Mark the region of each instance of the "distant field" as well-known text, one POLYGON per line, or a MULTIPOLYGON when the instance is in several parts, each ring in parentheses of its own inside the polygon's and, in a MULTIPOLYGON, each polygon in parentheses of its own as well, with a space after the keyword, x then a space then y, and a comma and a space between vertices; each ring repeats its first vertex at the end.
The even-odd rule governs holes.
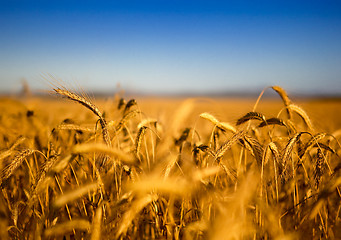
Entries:
POLYGON ((63 89, 57 90, 59 97, 39 98, 35 97, 12 99, 0 98, 0 181, 1 185, 0 202, 0 239, 123 239, 278 239, 296 239, 341 238, 341 163, 340 159, 341 117, 341 99, 292 99, 280 88, 273 87, 279 98, 261 98, 255 109, 257 98, 170 98, 140 97, 133 100, 115 96, 111 98, 89 99, 63 89))
MULTIPOLYGON (((205 111, 209 112, 220 117, 225 121, 233 123, 245 113, 252 110, 256 102, 257 98, 213 98, 201 97, 187 98, 183 97, 179 98, 175 97, 136 97, 138 106, 143 114, 152 117, 158 117, 165 116, 168 120, 169 116, 178 108, 180 104, 186 100, 191 99, 195 102, 191 112, 190 120, 195 121, 199 116, 199 114, 205 111)), ((295 104, 301 106, 307 113, 316 127, 331 132, 341 128, 341 99, 316 98, 302 98, 304 99, 293 100, 295 104), (321 114, 325 118, 321 122, 321 114)), ((59 114, 59 111, 66 111, 65 115, 73 115, 72 111, 81 111, 85 114, 91 115, 81 106, 69 102, 58 97, 51 97, 42 99, 33 97, 33 98, 24 99, 10 98, 13 102, 14 106, 6 106, 8 99, 4 97, 0 97, 0 105, 1 109, 16 108, 16 104, 27 109, 32 109, 43 113, 47 108, 52 110, 47 114, 52 116, 57 121, 61 121, 65 116, 59 114)), ((260 102, 256 110, 263 113, 268 117, 272 117, 277 116, 280 111, 285 108, 280 98, 263 98, 260 102)), ((113 108, 117 102, 117 97, 95 98, 91 99, 105 111, 108 108, 113 108)))
MULTIPOLYGON (((195 102, 195 106, 192 110, 191 116, 193 120, 199 116, 199 114, 205 111, 213 114, 219 116, 221 120, 233 123, 247 112, 252 110, 257 99, 248 97, 247 99, 241 98, 194 98, 195 102)), ((324 130, 332 132, 338 129, 341 129, 341 99, 321 99, 307 98, 303 99, 293 100, 294 103, 302 107, 307 113, 312 120, 315 126, 324 130), (325 117, 321 122, 321 116, 325 117)), ((184 98, 142 98, 137 100, 142 111, 149 115, 157 116, 158 115, 170 113, 175 110, 184 99, 184 98)), ((280 98, 266 98, 261 100, 256 110, 263 113, 268 117, 276 117, 281 110, 283 110, 284 106, 280 98)))

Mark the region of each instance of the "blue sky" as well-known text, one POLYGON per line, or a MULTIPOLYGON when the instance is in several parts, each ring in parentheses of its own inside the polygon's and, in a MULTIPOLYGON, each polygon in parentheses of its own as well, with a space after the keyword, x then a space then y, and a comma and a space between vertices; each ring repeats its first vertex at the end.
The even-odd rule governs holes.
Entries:
POLYGON ((49 85, 42 75, 51 74, 62 80, 68 85, 77 86, 94 91, 100 90, 115 91, 117 84, 127 90, 162 93, 220 91, 238 91, 242 89, 250 91, 259 91, 268 85, 280 85, 290 92, 341 94, 341 1, 196 1, 141 1, 62 1, 14 1, 0 1, 0 91, 16 91, 20 89, 21 78, 26 78, 33 89, 48 89, 49 85))

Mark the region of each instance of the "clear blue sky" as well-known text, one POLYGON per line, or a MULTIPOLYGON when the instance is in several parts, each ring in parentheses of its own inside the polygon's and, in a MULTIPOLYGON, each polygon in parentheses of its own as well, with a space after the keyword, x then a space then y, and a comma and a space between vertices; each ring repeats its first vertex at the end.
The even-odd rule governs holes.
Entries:
POLYGON ((63 1, 36 1, 0 0, 0 85, 2 91, 15 91, 20 89, 21 78, 26 78, 32 88, 39 89, 47 89, 48 85, 40 74, 52 74, 70 85, 80 86, 84 89, 101 90, 115 90, 118 83, 126 90, 157 92, 197 91, 230 91, 244 89, 257 91, 268 85, 280 85, 292 92, 341 94, 341 1, 276 1, 259 1, 255 0, 243 1, 182 1, 178 0, 138 1, 123 0, 119 1, 63 1))

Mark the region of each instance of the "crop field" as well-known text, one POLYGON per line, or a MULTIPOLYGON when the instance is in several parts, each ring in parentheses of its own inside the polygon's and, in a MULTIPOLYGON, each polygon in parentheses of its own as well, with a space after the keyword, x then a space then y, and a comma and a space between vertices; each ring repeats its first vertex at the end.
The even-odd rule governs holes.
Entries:
POLYGON ((50 97, 0 98, 0 239, 218 239, 341 239, 341 112, 341 101, 334 99, 294 99, 278 86, 265 88, 264 93, 274 93, 273 98, 265 98, 261 92, 259 98, 172 98, 142 97, 135 99, 126 98, 121 94, 103 99, 90 98, 76 91, 56 87, 50 97))

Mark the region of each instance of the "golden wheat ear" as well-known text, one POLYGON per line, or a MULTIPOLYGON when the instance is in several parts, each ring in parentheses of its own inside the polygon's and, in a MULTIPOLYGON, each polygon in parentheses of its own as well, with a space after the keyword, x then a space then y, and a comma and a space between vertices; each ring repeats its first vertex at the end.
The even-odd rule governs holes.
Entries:
POLYGON ((308 129, 313 131, 314 130, 313 127, 312 123, 307 113, 300 107, 296 105, 292 104, 291 103, 288 107, 287 105, 287 110, 291 112, 292 111, 299 115, 302 119, 308 128, 308 129))
POLYGON ((9 165, 6 166, 2 171, 0 177, 1 182, 2 182, 9 178, 18 167, 22 164, 24 160, 35 152, 36 151, 31 149, 27 149, 18 153, 9 165))
POLYGON ((270 119, 266 119, 266 121, 261 122, 258 126, 258 127, 262 127, 270 125, 277 125, 287 127, 283 120, 279 118, 268 118, 270 119))
POLYGON ((216 151, 215 156, 218 161, 222 158, 226 151, 230 149, 235 142, 236 144, 236 142, 244 137, 246 133, 244 131, 240 131, 233 135, 230 139, 220 146, 220 148, 216 151))
POLYGON ((245 135, 241 140, 246 149, 250 151, 253 156, 254 156, 257 162, 258 166, 262 166, 262 160, 264 151, 263 147, 259 142, 258 140, 252 137, 245 135))
POLYGON ((236 124, 237 126, 250 120, 257 120, 261 121, 266 122, 266 118, 265 117, 262 113, 256 112, 249 112, 242 117, 238 119, 236 124))
MULTIPOLYGON (((287 167, 289 166, 289 163, 292 158, 293 148, 295 144, 295 143, 299 142, 301 135, 308 132, 300 132, 298 133, 297 133, 291 138, 290 139, 286 145, 286 146, 283 151, 281 163, 283 167, 283 170, 281 174, 282 179, 287 177, 286 175, 290 174, 288 171, 287 167)), ((292 167, 294 167, 293 165, 292 167)))
POLYGON ((132 106, 137 105, 137 101, 134 99, 132 99, 128 101, 123 112, 123 114, 125 114, 129 111, 132 106))
POLYGON ((314 144, 319 143, 320 140, 327 136, 327 134, 322 132, 323 133, 319 133, 311 137, 310 139, 299 152, 299 157, 302 158, 308 150, 314 146, 314 144))
MULTIPOLYGON (((278 86, 272 86, 271 88, 280 96, 283 102, 285 107, 288 107, 291 103, 291 101, 288 96, 285 90, 282 88, 278 86)), ((290 110, 291 109, 287 109, 288 118, 290 119, 292 118, 292 114, 290 110)))
POLYGON ((145 126, 143 126, 139 128, 138 131, 135 142, 134 150, 136 158, 139 159, 140 159, 140 151, 143 138, 146 132, 147 127, 145 126))
POLYGON ((103 116, 99 109, 89 100, 81 96, 66 89, 54 88, 53 90, 58 94, 62 96, 64 96, 73 101, 77 102, 90 110, 99 118, 100 124, 102 128, 102 133, 104 141, 108 146, 111 146, 111 143, 109 135, 106 121, 103 116))
POLYGON ((120 110, 126 103, 126 102, 124 98, 120 98, 119 103, 118 101, 117 109, 120 110))
POLYGON ((278 93, 278 94, 281 98, 285 106, 289 106, 291 103, 291 101, 288 96, 285 90, 282 88, 278 86, 272 86, 271 88, 278 93))
POLYGON ((223 131, 230 131, 234 133, 236 132, 236 129, 230 124, 226 122, 221 122, 219 121, 212 115, 209 113, 205 112, 201 114, 200 113, 200 117, 209 121, 215 125, 216 126, 223 131))

